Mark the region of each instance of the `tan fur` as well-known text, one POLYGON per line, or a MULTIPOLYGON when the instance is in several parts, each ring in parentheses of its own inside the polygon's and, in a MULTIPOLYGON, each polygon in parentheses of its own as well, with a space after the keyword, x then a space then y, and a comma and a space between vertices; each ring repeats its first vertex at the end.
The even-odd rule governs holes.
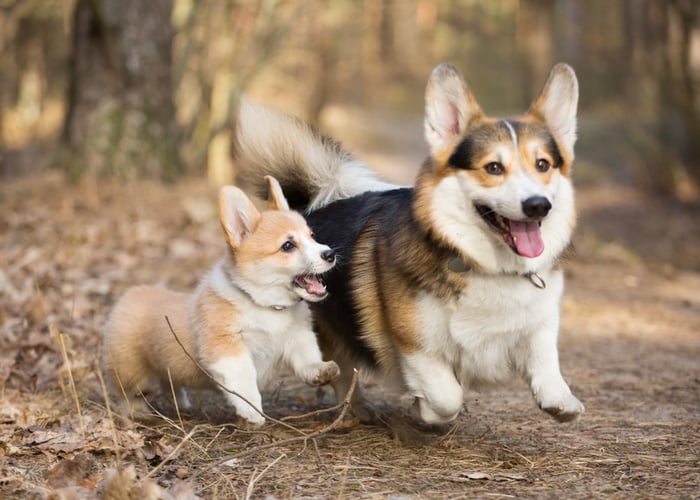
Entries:
MULTIPOLYGON (((378 357, 381 364, 388 365, 395 363, 393 352, 397 347, 403 352, 412 352, 421 348, 416 327, 413 291, 391 286, 401 281, 387 279, 385 266, 378 266, 366 253, 377 244, 372 241, 377 235, 372 231, 367 231, 357 243, 353 261, 354 272, 352 280, 358 284, 357 291, 354 295, 357 304, 360 321, 364 326, 363 330, 372 332, 377 331, 387 331, 388 336, 367 336, 366 341, 371 344, 378 357), (387 322, 385 316, 389 312, 393 321, 387 322), (382 296, 374 292, 381 286, 382 296), (394 324, 398 328, 390 328, 394 324)), ((379 256, 380 260, 387 256, 379 256)))
POLYGON ((235 331, 239 328, 238 321, 241 312, 238 307, 220 296, 209 287, 205 287, 200 293, 193 309, 192 318, 192 323, 199 340, 198 356, 205 363, 213 363, 218 359, 225 356, 231 356, 236 357, 242 354, 244 347, 242 334, 236 335, 235 331))
POLYGON ((302 216, 295 212, 285 212, 269 211, 261 214, 261 221, 257 229, 256 234, 251 237, 247 245, 241 246, 237 253, 239 261, 244 265, 245 262, 252 262, 263 256, 270 256, 275 255, 282 261, 287 256, 278 252, 280 246, 290 237, 294 239, 296 234, 300 233, 310 238, 311 234, 302 216))
POLYGON ((182 343, 190 353, 196 353, 196 343, 187 318, 187 306, 189 295, 153 286, 138 286, 128 290, 114 308, 105 333, 104 350, 106 373, 112 387, 121 392, 122 388, 128 393, 141 390, 145 392, 150 388, 154 378, 165 381, 169 379, 168 371, 174 384, 195 387, 205 386, 207 381, 195 364, 188 358, 175 340, 165 318, 167 317, 182 343))

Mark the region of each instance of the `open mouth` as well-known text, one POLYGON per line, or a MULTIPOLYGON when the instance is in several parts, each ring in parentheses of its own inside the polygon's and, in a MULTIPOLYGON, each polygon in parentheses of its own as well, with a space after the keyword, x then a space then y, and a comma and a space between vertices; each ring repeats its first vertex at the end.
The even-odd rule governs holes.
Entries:
POLYGON ((296 277, 293 283, 294 286, 303 289, 311 296, 319 298, 323 298, 327 295, 327 291, 325 282, 322 276, 314 274, 304 274, 296 277))
POLYGON ((500 215, 491 208, 485 205, 478 204, 474 206, 479 214, 492 230, 501 235, 506 244, 516 253, 524 257, 533 258, 541 255, 544 250, 544 244, 542 240, 540 228, 541 221, 521 221, 507 218, 500 215))

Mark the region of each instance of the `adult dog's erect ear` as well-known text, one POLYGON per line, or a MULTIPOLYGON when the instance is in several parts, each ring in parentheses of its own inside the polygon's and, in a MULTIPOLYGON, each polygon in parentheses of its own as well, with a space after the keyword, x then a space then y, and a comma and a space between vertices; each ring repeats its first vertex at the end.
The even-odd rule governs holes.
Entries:
POLYGON ((443 63, 434 68, 427 85, 425 97, 425 108, 424 129, 425 137, 431 148, 431 153, 435 156, 449 147, 455 137, 463 135, 470 122, 475 118, 484 115, 475 99, 469 90, 460 73, 455 67, 447 63, 443 63))
POLYGON ((538 115, 543 118, 551 132, 572 157, 576 139, 577 117, 577 109, 579 92, 577 78, 573 69, 568 64, 560 63, 553 67, 540 93, 531 106, 529 113, 538 115))

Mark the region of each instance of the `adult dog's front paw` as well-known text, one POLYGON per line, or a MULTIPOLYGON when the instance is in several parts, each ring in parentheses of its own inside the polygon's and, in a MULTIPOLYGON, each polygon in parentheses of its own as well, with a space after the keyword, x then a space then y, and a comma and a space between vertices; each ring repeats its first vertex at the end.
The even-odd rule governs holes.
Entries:
POLYGON ((585 412, 585 407, 576 397, 569 393, 556 398, 538 398, 538 406, 544 411, 560 422, 569 422, 577 419, 585 412))
POLYGON ((325 385, 335 380, 340 374, 340 370, 337 364, 333 361, 323 362, 312 374, 307 380, 308 385, 317 386, 325 385))
POLYGON ((557 380, 550 379, 545 382, 534 381, 531 387, 533 395, 540 409, 544 411, 560 422, 568 422, 578 419, 585 411, 584 405, 572 394, 570 389, 563 379, 557 380))

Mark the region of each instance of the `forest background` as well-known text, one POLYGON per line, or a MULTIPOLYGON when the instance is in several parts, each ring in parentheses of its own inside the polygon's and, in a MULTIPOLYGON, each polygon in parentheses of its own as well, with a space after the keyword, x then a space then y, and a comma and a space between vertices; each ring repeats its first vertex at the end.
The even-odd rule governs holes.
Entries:
MULTIPOLYGON (((694 497, 700 489, 700 333, 700 2, 693 0, 362 0, 0 0, 0 496, 55 498, 142 497, 359 496, 600 496, 656 495, 694 497), (579 136, 574 174, 580 223, 574 240, 575 258, 568 263, 561 345, 563 370, 588 409, 580 423, 560 427, 539 414, 522 385, 467 397, 466 409, 448 435, 431 437, 421 444, 401 443, 391 431, 334 419, 339 410, 294 421, 297 431, 272 423, 256 434, 230 426, 224 406, 211 395, 202 413, 122 430, 104 404, 97 367, 101 331, 112 304, 128 286, 149 282, 189 291, 223 249, 214 204, 217 187, 234 179, 235 167, 229 157, 229 126, 241 94, 306 119, 334 137, 390 180, 409 184, 428 150, 422 138, 423 92, 432 67, 445 60, 457 66, 488 115, 518 114, 528 107, 554 62, 565 61, 575 68, 580 82, 579 136)), ((321 396, 287 381, 276 389, 269 411, 284 418, 331 404, 321 396)))

